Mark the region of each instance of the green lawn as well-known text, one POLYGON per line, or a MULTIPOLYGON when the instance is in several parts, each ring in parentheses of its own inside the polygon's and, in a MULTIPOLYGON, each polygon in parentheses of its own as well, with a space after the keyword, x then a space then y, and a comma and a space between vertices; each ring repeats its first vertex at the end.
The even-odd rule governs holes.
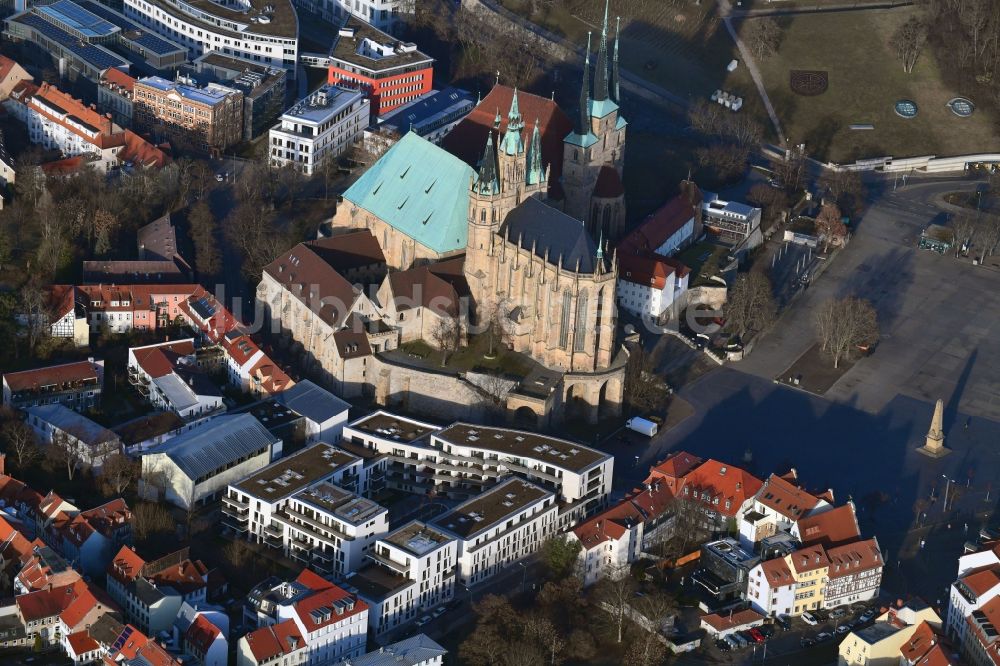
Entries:
POLYGON ((702 286, 710 283, 710 278, 718 274, 720 263, 726 256, 728 248, 703 241, 689 247, 677 255, 677 259, 690 268, 692 273, 689 283, 689 287, 702 286))
MULTIPOLYGON (((981 101, 973 118, 959 119, 944 105, 952 98, 970 92, 951 90, 941 82, 939 69, 930 48, 925 49, 912 73, 906 74, 888 42, 895 28, 915 13, 911 8, 798 16, 779 19, 785 31, 778 54, 759 63, 766 86, 790 143, 805 142, 807 153, 822 159, 845 163, 860 158, 886 156, 902 157, 929 154, 952 155, 1000 149, 987 99, 981 101), (816 97, 803 97, 792 92, 788 81, 791 69, 828 71, 829 89, 816 97), (904 98, 917 102, 919 114, 909 121, 894 114, 894 103, 904 98), (874 130, 850 130, 850 124, 874 124, 874 130)), ((742 34, 746 31, 750 18, 740 26, 742 34)), ((744 81, 734 77, 734 84, 744 81)))
POLYGON ((496 371, 505 376, 518 377, 525 377, 533 367, 533 363, 523 355, 508 351, 500 346, 496 347, 494 358, 487 358, 488 350, 488 342, 485 336, 477 336, 469 339, 469 344, 449 356, 447 366, 440 368, 441 353, 422 341, 416 341, 404 344, 399 347, 403 352, 414 355, 427 362, 433 363, 433 367, 452 372, 461 372, 474 371, 479 372, 496 371))

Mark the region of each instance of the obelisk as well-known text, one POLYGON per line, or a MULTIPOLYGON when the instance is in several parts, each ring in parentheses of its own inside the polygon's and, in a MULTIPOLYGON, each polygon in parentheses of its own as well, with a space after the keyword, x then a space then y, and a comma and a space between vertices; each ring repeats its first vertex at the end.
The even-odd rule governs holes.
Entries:
POLYGON ((926 436, 925 444, 917 450, 924 454, 936 458, 945 456, 952 451, 944 447, 943 416, 944 404, 942 399, 936 401, 934 413, 930 428, 926 436))

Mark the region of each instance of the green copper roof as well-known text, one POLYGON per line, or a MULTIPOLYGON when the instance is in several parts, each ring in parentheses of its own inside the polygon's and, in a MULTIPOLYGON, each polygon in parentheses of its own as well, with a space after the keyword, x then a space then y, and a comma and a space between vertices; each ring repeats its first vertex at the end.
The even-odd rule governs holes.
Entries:
POLYGON ((617 119, 616 126, 615 128, 618 129, 624 128, 627 124, 627 122, 620 114, 617 119))
POLYGON ((581 135, 575 132, 572 132, 564 138, 564 142, 581 147, 586 148, 598 142, 597 138, 592 132, 585 135, 581 135))
POLYGON ((617 104, 609 98, 606 98, 602 100, 590 100, 589 105, 589 112, 591 117, 596 118, 603 118, 619 108, 617 104))
POLYGON ((474 170, 463 161, 411 131, 401 138, 344 193, 344 198, 383 220, 401 232, 434 251, 442 253, 464 248, 467 241, 467 232, 470 179, 475 176, 474 170))

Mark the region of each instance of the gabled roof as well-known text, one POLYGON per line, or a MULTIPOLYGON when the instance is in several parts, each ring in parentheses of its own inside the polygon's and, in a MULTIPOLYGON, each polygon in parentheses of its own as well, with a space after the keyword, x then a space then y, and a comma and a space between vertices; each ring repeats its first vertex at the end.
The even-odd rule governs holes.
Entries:
POLYGON ((122 546, 111 562, 108 568, 107 573, 120 582, 126 585, 140 576, 143 568, 146 563, 144 559, 140 556, 129 546, 122 546))
POLYGON ((806 573, 813 570, 828 567, 830 562, 824 549, 820 544, 803 548, 792 553, 787 556, 793 570, 799 574, 806 573))
POLYGON ((294 603, 293 607, 301 623, 310 634, 329 625, 334 624, 354 615, 367 611, 368 607, 365 602, 341 588, 331 584, 330 586, 306 597, 294 603))
POLYGON ((351 405, 307 379, 297 383, 292 387, 276 395, 275 399, 286 407, 316 423, 323 423, 330 419, 347 412, 351 405))
POLYGON ((136 79, 124 72, 115 68, 110 68, 103 73, 101 79, 110 83, 120 86, 130 92, 132 92, 136 79))
POLYGON ((949 666, 952 662, 943 648, 941 643, 942 639, 937 634, 931 624, 925 620, 918 625, 911 636, 900 648, 900 653, 903 660, 914 666, 949 666))
POLYGON ((678 278, 682 278, 690 273, 690 269, 683 263, 673 258, 652 253, 648 254, 620 254, 618 255, 619 265, 619 278, 640 285, 647 286, 657 289, 664 289, 668 276, 676 274, 678 278))
POLYGON ((789 586, 795 583, 795 579, 787 564, 783 558, 776 558, 759 563, 760 567, 767 581, 769 586, 773 588, 789 586))
POLYGON ((1000 584, 1000 566, 996 565, 991 565, 971 570, 959 579, 972 593, 978 597, 985 594, 1000 584))
POLYGON ((70 634, 66 637, 73 654, 78 657, 86 653, 98 650, 100 646, 88 633, 86 629, 70 634))
POLYGON ((98 366, 88 361, 75 362, 4 374, 3 378, 12 391, 19 391, 38 390, 44 387, 98 379, 99 375, 98 366))
POLYGON ((377 650, 350 660, 350 666, 420 666, 433 662, 438 657, 444 658, 448 651, 424 634, 418 634, 397 642, 381 647, 377 650))
POLYGON ((508 213, 499 231, 504 238, 526 250, 531 251, 540 259, 547 260, 549 264, 562 267, 570 271, 578 270, 585 274, 594 272, 596 264, 597 246, 594 240, 581 222, 534 197, 529 197, 508 213))
MULTIPOLYGON (((508 115, 514 96, 514 88, 499 84, 494 86, 474 109, 446 135, 442 142, 444 148, 464 161, 472 167, 478 167, 489 132, 493 132, 499 144, 499 136, 503 136, 507 129, 508 115), (501 123, 498 129, 494 129, 494 121, 499 110, 501 123)), ((573 130, 571 121, 552 99, 541 97, 518 89, 517 94, 520 115, 524 121, 533 124, 537 118, 540 136, 543 167, 549 167, 550 198, 561 199, 562 193, 560 182, 563 158, 563 138, 573 130)))
POLYGON ((713 459, 709 459, 686 474, 680 491, 676 493, 711 505, 712 510, 727 517, 734 517, 743 503, 760 489, 761 481, 741 468, 728 465, 713 459), (726 506, 727 499, 730 504, 726 506))
POLYGON ((130 523, 132 519, 132 513, 124 499, 117 498, 97 507, 82 512, 78 514, 89 523, 91 527, 104 536, 110 538, 116 530, 130 523))
POLYGON ((821 543, 828 547, 854 541, 860 538, 860 531, 853 504, 849 502, 841 506, 799 519, 797 525, 800 541, 805 544, 821 543))
POLYGON ((830 548, 826 552, 830 565, 828 576, 832 579, 883 567, 883 559, 877 542, 875 538, 863 541, 858 541, 830 548))
POLYGON ((172 373, 180 358, 193 354, 195 350, 193 338, 168 343, 136 348, 131 350, 137 364, 152 378, 159 378, 172 373))
POLYGON ((705 461, 701 458, 685 451, 679 451, 673 453, 667 458, 651 468, 649 475, 644 483, 649 485, 656 479, 662 479, 675 495, 683 484, 683 477, 705 461))
POLYGON ((303 243, 325 262, 336 269, 345 271, 385 263, 385 259, 382 249, 370 230, 363 229, 303 243))
POLYGON ((784 477, 772 473, 765 483, 758 496, 757 501, 791 520, 797 520, 806 515, 816 507, 820 499, 794 484, 784 477))
POLYGON ((701 621, 707 624, 717 631, 724 631, 732 628, 739 627, 749 624, 762 621, 764 616, 757 612, 751 609, 745 609, 731 613, 702 615, 701 621))
POLYGON ((424 265, 401 271, 392 271, 387 277, 392 294, 392 298, 397 311, 418 307, 430 308, 436 313, 446 312, 454 315, 458 314, 460 297, 469 290, 461 269, 464 264, 464 256, 439 263, 424 265))
POLYGON ((410 238, 439 254, 466 248, 470 184, 476 172, 469 165, 413 132, 409 132, 396 143, 359 178, 343 195, 344 199, 371 213, 410 238))
POLYGON ((186 630, 185 635, 185 643, 192 646, 201 654, 205 654, 211 646, 222 634, 220 629, 202 614, 198 614, 186 630))
POLYGON ((278 656, 291 654, 297 650, 306 649, 307 645, 300 633, 294 620, 289 619, 273 625, 262 627, 245 635, 245 639, 253 656, 258 664, 271 660, 278 656))
POLYGON ((358 293, 354 286, 332 265, 308 243, 300 243, 264 267, 263 271, 325 322, 336 329, 342 326, 352 305, 358 297, 358 293))
POLYGON ((618 247, 619 257, 644 251, 654 251, 684 227, 696 214, 696 209, 688 193, 682 192, 648 216, 619 243, 618 247))

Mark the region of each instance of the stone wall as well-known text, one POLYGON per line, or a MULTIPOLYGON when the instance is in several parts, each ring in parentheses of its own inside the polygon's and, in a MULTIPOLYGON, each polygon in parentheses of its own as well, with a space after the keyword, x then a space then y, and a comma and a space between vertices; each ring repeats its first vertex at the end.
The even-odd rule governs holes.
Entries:
POLYGON ((462 420, 481 421, 489 418, 483 397, 475 387, 460 377, 455 375, 394 364, 376 355, 369 360, 369 375, 374 383, 376 402, 390 409, 397 409, 439 420, 462 420))

